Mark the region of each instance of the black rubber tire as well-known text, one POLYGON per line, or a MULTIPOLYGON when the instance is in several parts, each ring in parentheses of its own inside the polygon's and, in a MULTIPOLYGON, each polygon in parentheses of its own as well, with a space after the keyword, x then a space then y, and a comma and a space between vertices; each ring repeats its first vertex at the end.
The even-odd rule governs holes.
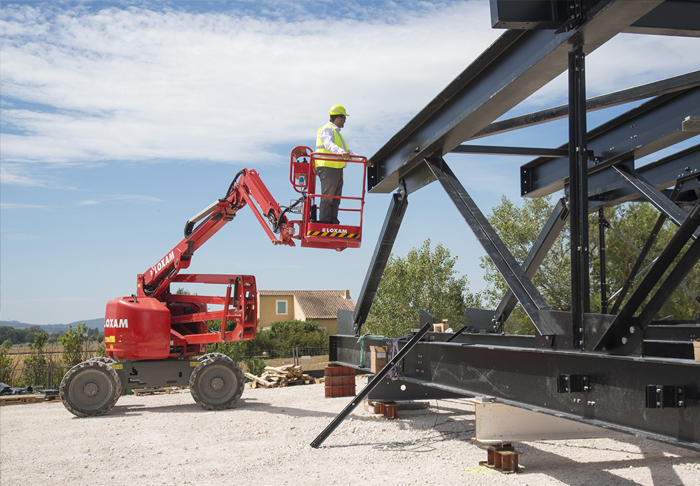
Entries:
POLYGON ((189 384, 191 394, 196 403, 206 410, 223 410, 231 407, 242 396, 244 385, 244 376, 239 366, 226 355, 214 355, 200 362, 190 377, 189 384))
MULTIPOLYGON (((96 361, 104 363, 110 365, 116 364, 119 362, 109 357, 93 357, 86 360, 89 361, 96 361)), ((124 388, 123 388, 119 391, 117 399, 118 398, 123 395, 124 395, 124 388)))
POLYGON ((101 362, 107 364, 113 364, 117 362, 113 359, 108 357, 93 357, 86 360, 89 361, 94 361, 101 362))
POLYGON ((197 359, 200 361, 203 361, 210 358, 215 357, 221 357, 226 358, 228 357, 224 354, 220 353, 208 353, 204 355, 203 355, 197 359))
POLYGON ((67 410, 79 417, 86 417, 102 415, 109 411, 115 404, 121 393, 121 383, 118 375, 112 367, 102 361, 88 360, 73 367, 63 377, 59 390, 61 399, 67 410))

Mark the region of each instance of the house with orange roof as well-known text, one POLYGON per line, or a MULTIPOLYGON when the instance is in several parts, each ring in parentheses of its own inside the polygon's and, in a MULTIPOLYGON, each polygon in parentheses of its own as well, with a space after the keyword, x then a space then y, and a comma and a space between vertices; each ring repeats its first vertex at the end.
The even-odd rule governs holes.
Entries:
POLYGON ((260 329, 268 327, 274 322, 296 320, 311 320, 318 323, 320 328, 325 328, 328 335, 337 333, 337 313, 338 309, 354 311, 356 303, 351 299, 349 290, 313 290, 292 291, 258 290, 258 321, 260 329))

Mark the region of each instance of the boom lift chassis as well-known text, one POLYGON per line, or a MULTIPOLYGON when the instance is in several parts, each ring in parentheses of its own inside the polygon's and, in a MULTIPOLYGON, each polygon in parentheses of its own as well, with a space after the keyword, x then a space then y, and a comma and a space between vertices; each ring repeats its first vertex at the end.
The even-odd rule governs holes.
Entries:
POLYGON ((105 335, 106 357, 94 358, 76 365, 65 374, 60 386, 60 396, 66 408, 75 415, 83 417, 104 414, 112 408, 124 389, 189 385, 194 400, 204 409, 219 410, 232 406, 243 393, 244 378, 239 366, 227 356, 217 353, 206 354, 208 344, 254 339, 257 331, 257 298, 255 277, 248 275, 181 274, 180 271, 189 267, 194 253, 227 223, 233 220, 240 209, 249 206, 274 245, 295 246, 294 238, 304 247, 340 250, 360 247, 365 190, 363 185, 361 196, 324 196, 316 192, 315 161, 331 160, 362 164, 364 180, 368 160, 359 156, 344 158, 331 154, 316 154, 307 146, 293 148, 290 159, 290 183, 301 196, 286 207, 280 207, 255 170, 242 169, 235 177, 225 195, 187 221, 183 240, 146 272, 137 276, 137 293, 112 300, 107 305, 105 316, 105 335), (315 204, 325 197, 331 197, 351 204, 338 210, 359 213, 354 225, 332 224, 316 221, 315 204), (172 283, 196 283, 226 285, 226 296, 181 295, 170 293, 172 283), (290 214, 301 214, 301 220, 289 220, 290 214), (221 306, 221 310, 209 310, 208 305, 221 306))
MULTIPOLYGON (((437 180, 510 287, 496 310, 468 309, 464 329, 454 334, 430 333, 405 356, 398 367, 399 377, 374 388, 374 399, 411 399, 452 394, 463 396, 487 396, 503 403, 661 441, 700 451, 700 363, 693 361, 692 341, 700 337, 699 322, 673 323, 654 321, 657 312, 700 259, 700 145, 695 145, 642 167, 635 167, 635 160, 700 134, 700 71, 586 100, 585 57, 620 32, 700 37, 700 1, 590 0, 512 2, 491 0, 492 25, 508 30, 370 159, 373 165, 368 174, 369 192, 394 194, 354 312, 338 310, 339 334, 330 338, 330 360, 369 373, 366 363, 360 363, 361 347, 386 346, 384 339, 358 340, 407 207, 408 195, 437 180), (629 297, 630 280, 617 295, 611 313, 591 314, 589 301, 588 214, 599 211, 603 248, 606 228, 603 209, 631 200, 648 200, 659 212, 659 225, 667 218, 678 226, 678 231, 629 297), (540 197, 566 190, 523 264, 516 261, 443 158, 447 153, 488 153, 537 156, 520 168, 522 197, 540 197), (571 312, 553 311, 530 280, 568 219, 571 229, 571 312), (569 142, 556 149, 482 146, 462 143, 569 116, 569 142), (568 69, 569 105, 500 121, 494 121, 568 69), (649 101, 588 132, 586 112, 642 99, 649 101), (536 336, 502 335, 504 323, 518 302, 536 326, 536 336)), ((630 278, 637 274, 645 259, 646 246, 630 278)), ((603 269, 602 302, 609 302, 603 269)))

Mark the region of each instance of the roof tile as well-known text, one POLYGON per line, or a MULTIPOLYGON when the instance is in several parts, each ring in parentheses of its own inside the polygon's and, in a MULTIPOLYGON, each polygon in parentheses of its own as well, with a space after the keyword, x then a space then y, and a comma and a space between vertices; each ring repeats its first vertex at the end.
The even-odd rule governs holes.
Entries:
POLYGON ((355 303, 352 299, 344 297, 346 291, 340 290, 300 291, 289 291, 259 290, 260 296, 293 296, 298 303, 307 319, 333 319, 337 318, 337 310, 340 309, 354 311, 355 307, 355 303))

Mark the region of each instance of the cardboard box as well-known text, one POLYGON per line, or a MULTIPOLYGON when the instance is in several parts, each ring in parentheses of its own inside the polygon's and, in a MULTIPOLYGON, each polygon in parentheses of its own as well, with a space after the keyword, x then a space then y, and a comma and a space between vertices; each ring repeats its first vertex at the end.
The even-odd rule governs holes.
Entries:
POLYGON ((434 332, 436 332, 443 333, 445 330, 444 326, 442 323, 436 324, 438 323, 434 324, 433 323, 434 332))
POLYGON ((381 407, 379 402, 373 402, 368 399, 367 398, 364 405, 365 411, 375 414, 377 414, 381 413, 381 407))
POLYGON ((387 351, 385 347, 370 346, 371 358, 371 365, 370 369, 372 373, 378 373, 383 368, 387 365, 388 361, 387 355, 387 351))
POLYGON ((693 344, 694 344, 694 357, 696 362, 700 362, 700 339, 696 339, 693 344))

